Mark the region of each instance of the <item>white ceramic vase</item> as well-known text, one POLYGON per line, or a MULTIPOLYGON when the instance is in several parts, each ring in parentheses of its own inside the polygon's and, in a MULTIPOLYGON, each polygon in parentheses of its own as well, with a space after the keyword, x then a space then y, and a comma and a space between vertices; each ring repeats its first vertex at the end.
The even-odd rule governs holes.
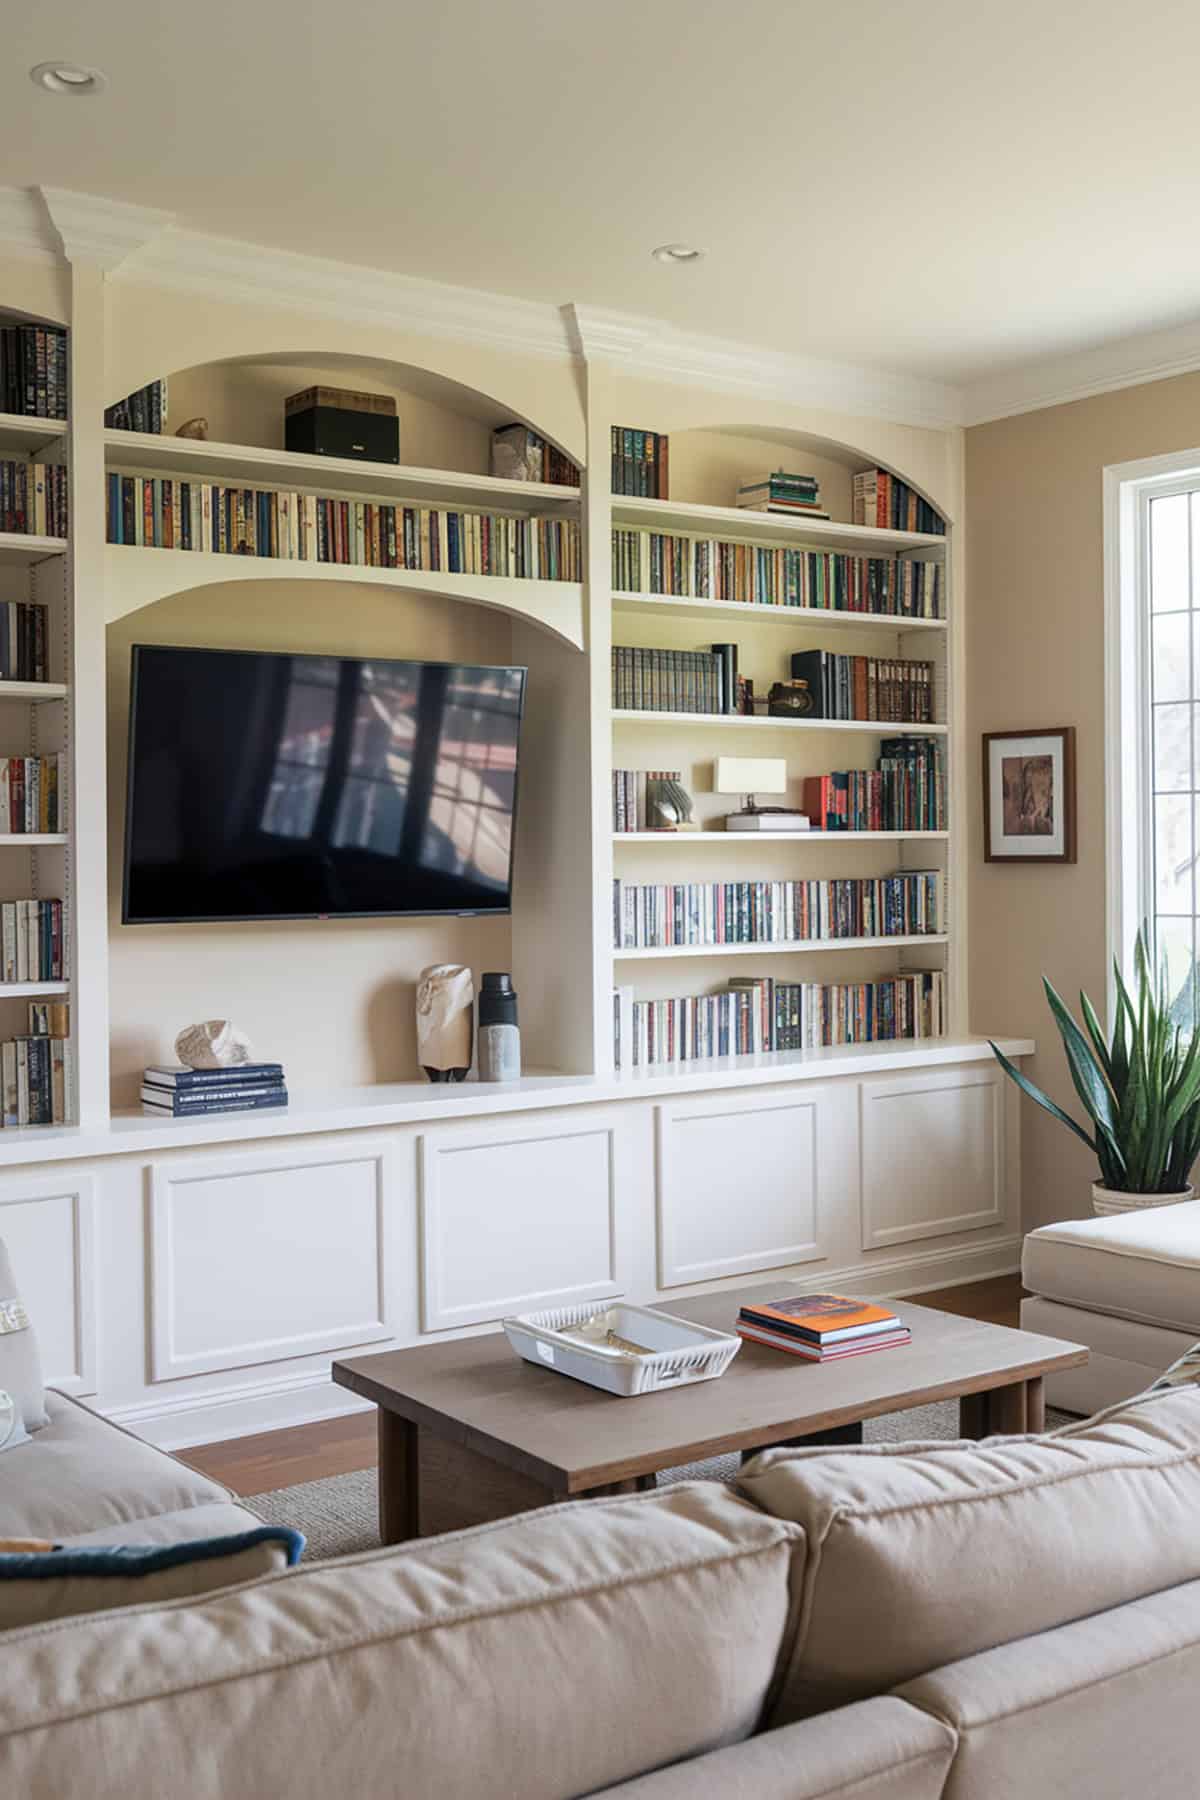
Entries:
POLYGON ((1180 1204, 1194 1199, 1195 1189, 1190 1185, 1184 1190, 1174 1194, 1154 1193, 1128 1193, 1110 1189, 1099 1183, 1092 1183, 1093 1212, 1098 1216, 1120 1215, 1150 1208, 1180 1204))

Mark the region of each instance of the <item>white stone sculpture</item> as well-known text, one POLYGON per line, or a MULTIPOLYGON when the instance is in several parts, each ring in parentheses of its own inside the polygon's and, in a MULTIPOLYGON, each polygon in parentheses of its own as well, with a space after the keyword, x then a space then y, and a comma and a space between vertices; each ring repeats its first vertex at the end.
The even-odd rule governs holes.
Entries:
POLYGON ((474 985, 470 969, 459 965, 434 965, 423 970, 418 979, 416 994, 416 1022, 418 1062, 432 1082, 463 1081, 472 1062, 474 985))
POLYGON ((230 1020, 213 1019, 194 1024, 184 1029, 175 1039, 175 1052, 181 1064, 194 1069, 215 1069, 241 1065, 253 1061, 253 1049, 247 1036, 230 1020))

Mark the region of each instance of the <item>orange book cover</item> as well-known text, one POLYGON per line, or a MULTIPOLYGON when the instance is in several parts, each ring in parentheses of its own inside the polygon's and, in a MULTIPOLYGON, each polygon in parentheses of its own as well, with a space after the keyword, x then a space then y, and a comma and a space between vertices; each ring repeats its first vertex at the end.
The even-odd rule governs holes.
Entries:
POLYGON ((742 1307, 742 1313, 746 1316, 808 1334, 820 1341, 831 1334, 881 1325, 892 1321, 896 1318, 889 1308, 837 1294, 817 1293, 783 1298, 742 1307))

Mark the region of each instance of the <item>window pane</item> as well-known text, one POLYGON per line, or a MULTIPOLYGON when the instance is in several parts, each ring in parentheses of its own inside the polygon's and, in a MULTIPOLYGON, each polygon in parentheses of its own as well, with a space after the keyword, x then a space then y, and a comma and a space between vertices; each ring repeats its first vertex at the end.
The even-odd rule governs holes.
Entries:
POLYGON ((1193 708, 1190 703, 1155 705, 1152 715, 1153 745, 1153 785, 1156 792, 1190 790, 1194 785, 1192 774, 1192 720, 1193 708))
MULTIPOLYGON (((1200 491, 1189 494, 1191 524, 1193 540, 1200 547, 1200 491)), ((1200 554, 1194 560, 1194 566, 1192 572, 1192 607, 1200 607, 1200 554)))
POLYGON ((1193 802, 1189 795, 1157 796, 1154 802, 1155 816, 1155 909, 1157 913, 1190 917, 1192 910, 1193 802))
POLYGON ((1160 614, 1154 619, 1152 629, 1153 677, 1153 698, 1156 702, 1179 701, 1190 698, 1189 679, 1191 615, 1186 613, 1160 614))
POLYGON ((1150 504, 1152 610, 1156 612, 1186 609, 1190 604, 1190 588, 1188 543, 1189 497, 1184 494, 1152 500, 1150 504))
POLYGON ((1156 941, 1158 953, 1165 968, 1167 990, 1175 1023, 1189 1032, 1194 1028, 1196 992, 1194 953, 1195 921, 1191 919, 1159 918, 1156 922, 1156 941))

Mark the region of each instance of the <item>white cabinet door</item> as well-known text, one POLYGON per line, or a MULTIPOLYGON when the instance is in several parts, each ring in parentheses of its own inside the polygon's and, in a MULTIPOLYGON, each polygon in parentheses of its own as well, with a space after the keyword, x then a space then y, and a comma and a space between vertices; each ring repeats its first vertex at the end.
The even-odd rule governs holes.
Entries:
POLYGON ((827 1219, 832 1216, 833 1190, 853 1168, 853 1131, 846 1132, 847 1096, 814 1083, 750 1094, 725 1093, 660 1104, 657 1110, 658 1151, 657 1194, 660 1287, 666 1288, 820 1260, 826 1256, 827 1219))
POLYGON ((422 1324, 427 1332, 497 1320, 511 1313, 613 1296, 623 1291, 628 1182, 624 1141, 629 1121, 614 1111, 594 1112, 588 1109, 557 1116, 430 1131, 423 1135, 420 1164, 422 1239, 422 1324))
POLYGON ((862 1249, 871 1250, 920 1239, 1003 1224, 1006 1176, 1005 1135, 1005 1076, 995 1064, 974 1064, 960 1068, 938 1068, 919 1074, 884 1077, 861 1081, 862 1249))
POLYGON ((74 1394, 94 1394, 97 1386, 94 1227, 94 1176, 67 1166, 58 1176, 37 1179, 5 1178, 0 1184, 0 1237, 7 1246, 17 1287, 37 1334, 46 1384, 74 1394))

